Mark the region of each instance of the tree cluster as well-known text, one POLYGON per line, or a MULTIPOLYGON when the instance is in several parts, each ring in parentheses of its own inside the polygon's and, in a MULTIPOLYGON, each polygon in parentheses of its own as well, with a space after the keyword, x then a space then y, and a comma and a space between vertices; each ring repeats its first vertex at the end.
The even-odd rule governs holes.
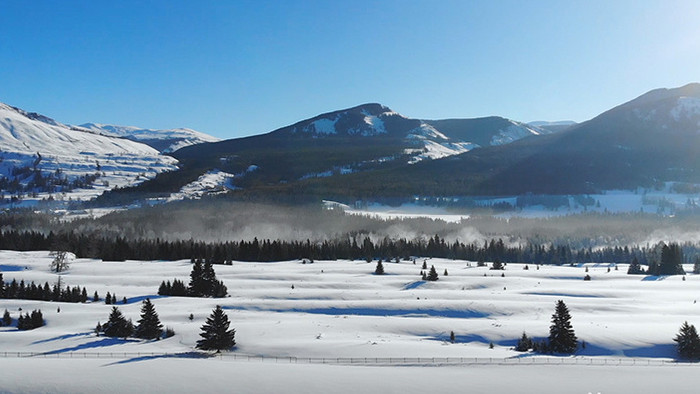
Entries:
MULTIPOLYGON (((180 260, 195 257, 214 264, 229 264, 233 261, 280 261, 307 258, 318 260, 353 259, 375 259, 392 260, 396 258, 407 259, 413 256, 448 258, 476 261, 498 261, 502 263, 521 262, 540 264, 595 263, 609 262, 624 263, 636 259, 641 265, 648 265, 655 261, 658 247, 609 247, 597 249, 587 248, 574 249, 570 246, 550 244, 544 245, 533 244, 508 246, 500 239, 492 239, 481 244, 475 243, 467 244, 457 241, 451 243, 436 235, 427 240, 419 239, 410 240, 402 239, 392 240, 387 238, 374 242, 368 237, 361 238, 352 234, 319 242, 270 240, 234 241, 209 243, 198 241, 169 241, 161 239, 129 239, 119 236, 105 236, 94 233, 77 233, 73 231, 46 234, 34 231, 7 230, 0 232, 0 249, 17 250, 48 250, 57 244, 64 246, 65 250, 73 253, 80 258, 100 258, 107 261, 142 260, 180 260)), ((683 245, 682 252, 697 256, 700 252, 697 246, 683 245)))
MULTIPOLYGON (((97 324, 96 331, 110 337, 126 338, 132 336, 143 339, 160 339, 163 335, 164 331, 155 308, 149 298, 142 302, 141 314, 136 326, 134 326, 131 320, 126 318, 116 306, 112 307, 108 320, 104 325, 97 324)), ((173 331, 169 329, 166 337, 174 335, 173 331)))
POLYGON ((190 282, 186 289, 184 283, 175 278, 172 283, 163 281, 158 290, 158 295, 200 297, 208 297, 219 298, 224 297, 228 294, 227 289, 223 282, 217 279, 212 265, 209 261, 204 262, 200 259, 192 259, 193 267, 190 274, 190 282))
POLYGON ((26 313, 24 315, 20 314, 17 326, 18 330, 29 330, 37 328, 42 326, 45 324, 41 310, 35 310, 30 313, 32 314, 26 313))
POLYGON ((0 298, 11 299, 22 299, 42 301, 69 302, 71 303, 86 302, 88 297, 86 288, 82 288, 78 286, 61 288, 57 283, 51 287, 47 281, 44 285, 38 285, 33 282, 26 284, 23 279, 18 283, 15 278, 8 284, 2 283, 2 274, 0 274, 0 298))

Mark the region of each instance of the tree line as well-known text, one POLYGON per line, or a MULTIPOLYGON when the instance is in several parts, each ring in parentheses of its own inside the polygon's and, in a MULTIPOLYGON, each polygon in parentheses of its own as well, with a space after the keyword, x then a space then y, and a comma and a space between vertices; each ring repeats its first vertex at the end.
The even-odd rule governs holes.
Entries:
MULTIPOLYGON (((522 262, 540 264, 600 263, 605 262, 627 263, 636 259, 639 264, 648 266, 660 261, 662 244, 626 247, 583 248, 575 249, 568 245, 539 244, 529 243, 525 245, 506 245, 502 239, 493 239, 479 243, 449 242, 437 235, 426 239, 395 239, 385 238, 378 240, 351 234, 331 240, 315 241, 258 240, 246 241, 209 242, 190 240, 170 240, 142 238, 134 239, 80 233, 73 231, 46 234, 34 231, 7 230, 0 232, 0 249, 25 251, 54 250, 60 249, 71 252, 80 258, 97 258, 108 261, 141 260, 178 260, 196 258, 215 264, 226 264, 234 261, 283 261, 304 258, 325 260, 348 259, 354 260, 363 259, 369 261, 381 258, 385 260, 408 259, 412 256, 447 258, 474 261, 498 261, 506 263, 522 262)), ((679 249, 687 258, 700 256, 700 248, 692 244, 682 244, 679 249)))

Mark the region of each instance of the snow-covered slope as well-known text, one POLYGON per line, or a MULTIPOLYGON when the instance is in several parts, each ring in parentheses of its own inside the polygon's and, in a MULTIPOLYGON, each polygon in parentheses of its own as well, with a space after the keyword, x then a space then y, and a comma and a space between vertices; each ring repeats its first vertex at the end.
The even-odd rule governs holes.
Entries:
POLYGON ((185 128, 167 129, 148 129, 131 126, 126 126, 110 125, 94 123, 81 124, 80 127, 102 135, 126 138, 135 141, 144 143, 159 150, 164 153, 172 152, 184 147, 201 143, 219 141, 218 138, 190 129, 185 128))
MULTIPOLYGON (((359 387, 368 392, 415 393, 464 391, 464 381, 476 392, 579 393, 698 392, 697 364, 677 363, 674 338, 684 320, 697 326, 700 304, 696 303, 700 275, 660 277, 625 274, 627 265, 540 266, 509 263, 504 271, 494 271, 471 262, 434 258, 426 262, 442 274, 437 282, 420 281, 420 262, 384 263, 386 275, 373 275, 375 262, 335 261, 256 263, 233 262, 231 266, 215 265, 216 276, 229 288, 230 297, 220 299, 156 296, 161 280, 188 279, 192 266, 188 261, 110 262, 78 258, 62 276, 64 286, 81 286, 103 298, 108 291, 128 303, 115 305, 128 318, 138 322, 143 300, 151 298, 163 326, 174 329, 175 336, 160 340, 121 339, 95 335, 96 322, 106 322, 113 306, 100 301, 73 303, 4 299, 0 313, 7 309, 13 324, 0 327, 0 392, 129 392, 146 389, 150 392, 200 392, 205 388, 228 392, 234 383, 238 392, 356 393, 359 387), (547 338, 556 301, 562 299, 569 308, 576 336, 587 344, 572 356, 541 355, 512 349, 523 332, 539 341, 547 338), (234 350, 208 358, 194 349, 203 324, 217 304, 223 307, 236 333, 234 350), (31 331, 16 330, 18 316, 36 309, 41 309, 46 325, 31 331), (194 369, 206 379, 192 379, 194 369), (455 332, 454 344, 449 340, 450 332, 455 332)), ((2 251, 0 257, 4 280, 55 284, 58 275, 49 271, 50 253, 2 251)))
POLYGON ((174 169, 177 161, 172 157, 161 155, 156 149, 139 142, 97 134, 83 129, 67 126, 47 117, 32 113, 0 103, 0 188, 3 192, 17 197, 48 198, 49 195, 73 192, 77 189, 91 189, 88 193, 81 192, 79 197, 92 197, 109 188, 128 185, 151 177, 160 172, 174 169))

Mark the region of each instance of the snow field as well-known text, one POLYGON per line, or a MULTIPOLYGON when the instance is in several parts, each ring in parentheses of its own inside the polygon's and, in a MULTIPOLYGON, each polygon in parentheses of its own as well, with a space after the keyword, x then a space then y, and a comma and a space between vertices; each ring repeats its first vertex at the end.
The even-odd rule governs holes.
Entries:
MULTIPOLYGON (((55 382, 51 377, 73 364, 90 371, 86 387, 125 392, 107 384, 114 379, 105 375, 133 376, 128 385, 150 378, 182 391, 191 386, 178 374, 165 371, 195 371, 202 376, 227 376, 206 384, 221 388, 230 383, 244 392, 279 392, 281 387, 293 392, 317 392, 337 386, 340 393, 380 387, 382 392, 418 392, 430 389, 440 392, 458 391, 466 381, 477 392, 508 392, 506 383, 516 384, 520 392, 567 392, 547 389, 548 383, 527 376, 550 377, 552 368, 556 368, 557 378, 586 392, 606 389, 620 392, 625 378, 641 378, 651 367, 616 367, 614 373, 605 368, 583 365, 588 358, 613 360, 634 358, 672 361, 676 354, 673 339, 683 321, 698 325, 700 276, 651 277, 626 275, 626 265, 609 272, 606 264, 588 264, 591 281, 583 281, 585 266, 528 266, 508 263, 505 271, 494 271, 471 262, 427 258, 428 268, 434 264, 441 279, 436 282, 421 282, 419 276, 423 259, 413 262, 384 262, 386 276, 373 275, 377 261, 319 261, 305 265, 298 261, 267 263, 234 262, 232 266, 215 265, 216 276, 227 285, 230 297, 219 299, 156 296, 160 281, 178 279, 189 282, 190 261, 117 262, 77 259, 63 276, 64 285, 86 287, 90 298, 96 290, 103 299, 107 291, 117 296, 119 309, 136 323, 140 316, 141 300, 150 297, 164 326, 174 328, 176 336, 158 341, 125 340, 94 336, 93 330, 98 321, 105 323, 112 307, 102 302, 79 304, 0 299, 0 312, 8 309, 16 320, 20 306, 24 313, 41 308, 47 325, 31 331, 18 331, 13 327, 0 327, 0 352, 38 352, 62 358, 0 359, 0 382, 8 382, 6 373, 19 374, 24 379, 15 379, 7 392, 82 392, 71 381, 55 382), (225 359, 208 360, 162 356, 83 361, 66 359, 72 353, 191 353, 198 338, 201 326, 217 304, 225 309, 236 331, 236 354, 272 357, 327 358, 450 357, 479 358, 546 357, 511 350, 523 332, 538 339, 546 338, 557 299, 564 299, 571 312, 573 326, 579 339, 588 344, 573 357, 582 359, 582 366, 527 366, 369 367, 252 363, 225 359), (502 377, 521 378, 532 385, 532 391, 511 380, 502 377), (33 368, 52 369, 34 380, 33 368), (306 386, 280 386, 280 381, 295 383, 306 382, 306 386), (456 332, 456 344, 449 343, 450 330, 456 332), (123 297, 128 297, 128 305, 120 304, 123 297)), ((50 272, 48 252, 1 251, 0 270, 6 280, 54 284, 58 275, 50 272)), ((664 367, 663 380, 686 375, 692 366, 664 367)), ((693 377, 676 386, 682 390, 693 377)))

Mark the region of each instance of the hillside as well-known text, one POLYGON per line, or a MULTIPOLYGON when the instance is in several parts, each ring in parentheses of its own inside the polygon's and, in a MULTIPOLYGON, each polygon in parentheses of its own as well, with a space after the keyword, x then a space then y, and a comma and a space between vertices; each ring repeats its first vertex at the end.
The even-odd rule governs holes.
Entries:
POLYGON ((161 172, 175 169, 176 160, 171 157, 161 155, 158 151, 144 144, 125 139, 101 135, 79 128, 68 126, 40 114, 32 113, 4 104, 0 104, 0 178, 0 190, 11 195, 4 202, 17 203, 24 199, 54 199, 74 197, 80 199, 90 198, 114 187, 132 185, 161 172))
POLYGON ((197 131, 185 128, 169 129, 147 129, 131 126, 123 126, 92 123, 87 123, 79 126, 92 132, 107 136, 125 138, 134 141, 143 143, 163 153, 169 153, 187 146, 208 142, 217 142, 219 139, 197 131))

